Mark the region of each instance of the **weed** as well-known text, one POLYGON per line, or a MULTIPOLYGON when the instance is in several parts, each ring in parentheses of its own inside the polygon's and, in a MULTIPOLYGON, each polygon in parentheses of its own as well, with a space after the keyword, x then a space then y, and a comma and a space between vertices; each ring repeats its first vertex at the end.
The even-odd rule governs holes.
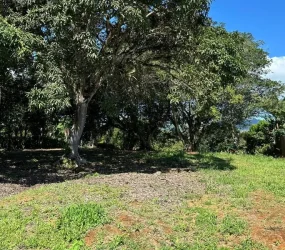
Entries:
POLYGON ((87 230, 91 228, 107 222, 107 218, 105 213, 102 207, 96 204, 88 203, 90 204, 81 204, 73 205, 64 210, 62 215, 59 220, 58 224, 58 228, 63 235, 66 240, 70 242, 75 240, 79 240, 81 238, 82 234, 87 232, 87 230))

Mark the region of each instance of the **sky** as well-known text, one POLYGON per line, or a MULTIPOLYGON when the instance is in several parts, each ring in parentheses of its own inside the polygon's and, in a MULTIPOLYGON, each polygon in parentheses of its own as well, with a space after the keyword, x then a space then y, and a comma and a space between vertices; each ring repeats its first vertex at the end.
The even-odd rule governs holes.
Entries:
POLYGON ((228 31, 239 31, 252 33, 256 40, 261 40, 265 43, 263 47, 269 54, 269 55, 272 60, 272 64, 269 68, 270 73, 267 75, 270 79, 285 82, 285 0, 270 0, 272 1, 264 0, 214 0, 211 6, 210 15, 214 21, 224 23, 228 31))

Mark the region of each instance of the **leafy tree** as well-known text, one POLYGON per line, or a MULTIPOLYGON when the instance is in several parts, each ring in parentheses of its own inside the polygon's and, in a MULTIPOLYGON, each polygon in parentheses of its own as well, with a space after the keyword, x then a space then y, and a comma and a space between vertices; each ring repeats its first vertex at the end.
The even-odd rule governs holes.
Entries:
POLYGON ((252 154, 256 153, 273 154, 275 140, 274 135, 274 125, 273 123, 268 121, 263 120, 258 123, 259 124, 253 125, 251 126, 248 132, 244 133, 243 136, 246 141, 247 148, 247 152, 252 154))
POLYGON ((266 99, 261 102, 261 106, 264 110, 266 115, 266 120, 260 121, 258 124, 251 126, 250 130, 243 135, 246 140, 247 144, 247 151, 250 153, 260 153, 280 156, 281 152, 281 136, 285 136, 285 118, 284 114, 285 109, 284 100, 280 99, 280 91, 284 90, 284 85, 280 85, 280 87, 275 89, 276 92, 266 99))
POLYGON ((172 119, 177 135, 183 140, 186 150, 193 151, 197 150, 205 133, 209 133, 209 129, 212 124, 221 124, 220 128, 226 128, 231 131, 233 141, 237 136, 237 131, 236 126, 240 124, 259 110, 261 101, 270 96, 279 87, 278 83, 261 78, 269 62, 267 55, 260 47, 260 42, 256 42, 250 34, 245 34, 236 32, 230 33, 220 26, 213 25, 212 27, 206 28, 198 43, 193 59, 195 63, 189 65, 185 65, 184 70, 177 78, 185 84, 180 83, 172 89, 171 97, 173 102, 172 109, 172 119))
POLYGON ((106 91, 104 103, 102 105, 108 116, 109 116, 113 126, 119 129, 123 132, 124 143, 123 148, 130 150, 137 146, 142 150, 152 150, 152 143, 162 128, 169 119, 169 101, 167 98, 169 88, 166 80, 163 80, 156 71, 152 72, 148 70, 139 75, 134 79, 129 79, 129 81, 137 81, 136 89, 132 87, 135 82, 127 85, 130 87, 124 87, 124 83, 119 84, 115 87, 106 91))
POLYGON ((30 74, 31 73, 29 67, 32 63, 32 55, 31 45, 38 42, 37 37, 16 27, 8 22, 7 18, 0 15, 0 137, 2 137, 2 147, 9 149, 16 147, 23 147, 24 143, 24 139, 27 135, 27 130, 25 122, 28 110, 27 108, 28 104, 28 100, 26 97, 26 92, 32 88, 33 80, 30 74))
POLYGON ((97 91, 105 85, 114 85, 138 74, 144 67, 165 69, 165 63, 177 58, 183 59, 185 48, 189 49, 189 43, 193 42, 193 37, 198 30, 199 26, 205 24, 209 4, 207 0, 178 0, 149 1, 145 0, 135 1, 125 1, 121 0, 101 1, 86 0, 82 1, 69 0, 39 1, 35 0, 29 5, 29 1, 15 1, 21 8, 21 15, 17 20, 17 15, 12 15, 16 24, 20 19, 25 27, 31 31, 41 33, 44 44, 43 49, 36 51, 36 58, 38 78, 38 85, 31 93, 30 98, 35 101, 44 98, 44 102, 37 102, 43 106, 50 106, 51 110, 70 105, 74 106, 74 121, 70 135, 70 143, 73 157, 80 164, 81 159, 78 153, 78 147, 85 123, 88 106, 97 91))
POLYGON ((236 33, 228 33, 223 27, 217 26, 212 26, 204 29, 202 35, 198 38, 197 45, 192 56, 192 64, 185 64, 180 75, 177 76, 178 84, 174 84, 170 97, 172 101, 172 120, 177 134, 184 142, 186 150, 192 151, 197 149, 197 145, 205 128, 214 122, 220 119, 221 114, 219 111, 218 106, 223 96, 222 92, 229 90, 229 86, 233 85, 237 82, 244 76, 246 71, 244 63, 242 63, 242 47, 239 45, 243 43, 243 38, 236 33))

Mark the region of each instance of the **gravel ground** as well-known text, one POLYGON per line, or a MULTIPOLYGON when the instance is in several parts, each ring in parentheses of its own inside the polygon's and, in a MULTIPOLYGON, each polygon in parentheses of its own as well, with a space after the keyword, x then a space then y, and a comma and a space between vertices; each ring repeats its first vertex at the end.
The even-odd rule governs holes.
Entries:
POLYGON ((27 187, 20 185, 16 184, 4 183, 0 183, 0 199, 4 197, 13 195, 21 192, 27 189, 27 187))
POLYGON ((165 173, 157 172, 153 174, 133 173, 124 173, 105 176, 100 176, 83 180, 78 180, 78 182, 84 182, 91 185, 102 184, 106 184, 113 187, 126 187, 123 198, 130 201, 143 201, 155 199, 162 204, 179 204, 185 200, 185 196, 191 194, 195 194, 197 195, 205 193, 205 185, 199 181, 200 178, 199 173, 187 172, 181 171, 183 172, 173 172, 165 173))
MULTIPOLYGON (((157 172, 153 174, 135 173, 124 173, 109 175, 101 175, 97 177, 92 177, 75 180, 73 182, 82 183, 86 183, 90 185, 105 184, 114 187, 124 187, 124 191, 122 199, 129 201, 143 201, 156 199, 161 204, 167 204, 165 205, 173 204, 177 205, 181 203, 185 197, 190 194, 198 194, 196 195, 204 194, 205 190, 205 185, 199 181, 200 177, 199 173, 180 171, 182 172, 173 172, 165 173, 157 172)), ((19 193, 29 188, 23 185, 6 183, 0 183, 0 199, 4 197, 19 193)), ((41 186, 39 184, 35 186, 41 186)))

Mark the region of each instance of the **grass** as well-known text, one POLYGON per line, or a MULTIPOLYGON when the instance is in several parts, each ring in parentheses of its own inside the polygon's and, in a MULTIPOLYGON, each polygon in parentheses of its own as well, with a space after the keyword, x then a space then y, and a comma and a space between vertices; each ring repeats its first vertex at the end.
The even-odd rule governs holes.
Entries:
MULTIPOLYGON (((281 236, 285 229, 284 223, 285 201, 285 160, 259 156, 219 154, 207 155, 186 155, 180 152, 167 151, 147 154, 115 155, 100 159, 107 165, 112 161, 120 165, 128 164, 127 170, 122 169, 114 174, 134 171, 148 173, 159 171, 165 174, 174 168, 183 171, 194 171, 201 182, 205 184, 205 192, 184 194, 182 203, 166 206, 155 199, 140 201, 129 200, 125 197, 126 187, 114 187, 87 181, 99 179, 104 172, 90 172, 79 180, 66 181, 32 188, 13 196, 0 199, 0 249, 84 249, 155 249, 166 250, 171 249, 184 250, 221 250, 232 249, 236 250, 267 249, 284 249, 285 243, 281 236), (134 163, 135 169, 130 168, 134 163), (137 164, 141 164, 139 170, 137 164)), ((37 158, 27 159, 30 164, 38 164, 42 161, 38 154, 37 158)))
POLYGON ((66 241, 71 242, 82 239, 81 238, 90 228, 95 227, 101 224, 105 224, 108 220, 107 221, 106 215, 102 207, 96 204, 88 203, 86 204, 80 204, 72 205, 68 207, 62 212, 61 216, 58 221, 57 228, 62 235, 66 241))
POLYGON ((275 159, 270 157, 246 155, 238 155, 216 154, 220 158, 229 161, 231 165, 238 169, 235 171, 217 172, 206 169, 203 171, 208 178, 206 180, 210 185, 208 187, 210 192, 219 192, 219 185, 228 186, 231 188, 229 195, 234 198, 246 198, 252 192, 258 190, 263 190, 271 193, 281 199, 285 198, 285 179, 281 177, 285 175, 285 163, 284 159, 275 159))
POLYGON ((5 233, 0 233, 0 249, 16 249, 20 247, 26 249, 70 249, 79 242, 88 229, 107 222, 105 211, 102 207, 112 208, 114 206, 119 206, 119 190, 115 190, 105 186, 92 186, 81 184, 77 184, 69 182, 47 186, 43 186, 37 189, 31 189, 10 198, 7 198, 0 201, 0 231, 5 233))

